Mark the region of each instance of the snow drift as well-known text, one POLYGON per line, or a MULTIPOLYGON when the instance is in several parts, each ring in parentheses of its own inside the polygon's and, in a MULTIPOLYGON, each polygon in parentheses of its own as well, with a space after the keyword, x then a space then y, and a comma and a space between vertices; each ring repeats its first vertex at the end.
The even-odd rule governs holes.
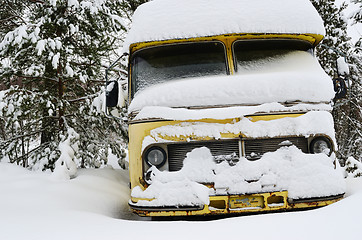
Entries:
POLYGON ((127 203, 129 198, 128 177, 128 171, 108 169, 86 169, 78 172, 77 178, 65 181, 54 178, 47 172, 30 172, 13 164, 0 163, 0 213, 0 239, 19 240, 29 239, 46 240, 61 240, 65 239, 74 240, 84 239, 91 240, 98 240, 131 239, 136 237, 140 239, 159 240, 172 238, 176 240, 193 239, 214 239, 235 238, 241 235, 246 238, 265 238, 273 240, 281 239, 281 236, 289 236, 296 240, 315 239, 325 239, 334 240, 358 238, 362 233, 359 220, 362 213, 362 178, 346 179, 347 187, 346 198, 334 204, 316 210, 226 218, 212 221, 208 218, 203 218, 198 221, 146 221, 150 218, 138 218, 130 212, 127 203), (225 231, 219 231, 215 229, 228 229, 225 231), (179 231, 186 228, 188 231, 179 231))

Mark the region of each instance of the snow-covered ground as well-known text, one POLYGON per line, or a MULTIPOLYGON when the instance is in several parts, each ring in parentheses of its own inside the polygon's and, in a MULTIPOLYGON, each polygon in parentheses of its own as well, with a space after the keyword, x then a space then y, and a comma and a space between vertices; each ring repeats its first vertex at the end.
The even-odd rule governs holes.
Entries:
POLYGON ((69 180, 59 180, 53 173, 31 172, 20 167, 5 163, 0 163, 0 240, 22 240, 65 239, 69 240, 118 239, 217 239, 232 237, 282 239, 358 239, 362 234, 360 219, 362 215, 362 178, 346 179, 347 191, 346 198, 341 201, 329 206, 315 210, 234 217, 215 220, 208 219, 195 221, 152 221, 148 218, 141 218, 134 215, 130 212, 127 204, 130 192, 128 185, 128 171, 112 168, 79 170, 76 178, 69 180))

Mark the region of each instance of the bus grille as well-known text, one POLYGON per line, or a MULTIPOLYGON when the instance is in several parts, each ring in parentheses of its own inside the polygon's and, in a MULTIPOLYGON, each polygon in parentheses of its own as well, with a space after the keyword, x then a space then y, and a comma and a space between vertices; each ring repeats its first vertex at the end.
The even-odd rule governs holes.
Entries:
POLYGON ((180 171, 183 165, 183 161, 186 157, 186 154, 196 148, 205 147, 209 148, 213 156, 227 155, 231 155, 235 153, 238 157, 239 155, 245 156, 249 160, 255 160, 260 159, 263 154, 267 152, 271 152, 275 151, 281 147, 284 146, 294 145, 300 149, 305 153, 309 152, 308 151, 308 140, 303 137, 293 137, 289 138, 280 138, 258 139, 242 139, 224 140, 214 141, 196 142, 182 143, 170 144, 167 146, 168 150, 168 155, 169 171, 180 171), (241 154, 239 152, 239 142, 243 142, 244 145, 245 153, 241 154))
POLYGON ((183 165, 183 161, 186 157, 186 154, 196 148, 205 147, 209 148, 213 156, 223 155, 227 155, 235 153, 239 156, 239 142, 238 138, 233 140, 208 141, 202 142, 194 142, 178 144, 172 144, 168 145, 168 153, 169 171, 177 171, 181 169, 183 165))
POLYGON ((295 145, 298 148, 302 150, 302 152, 307 153, 308 151, 308 142, 307 138, 303 137, 294 137, 290 138, 281 138, 259 139, 253 139, 245 140, 245 154, 244 152, 245 157, 249 160, 255 160, 260 159, 263 154, 269 152, 273 152, 279 149, 280 147, 285 146, 295 145))

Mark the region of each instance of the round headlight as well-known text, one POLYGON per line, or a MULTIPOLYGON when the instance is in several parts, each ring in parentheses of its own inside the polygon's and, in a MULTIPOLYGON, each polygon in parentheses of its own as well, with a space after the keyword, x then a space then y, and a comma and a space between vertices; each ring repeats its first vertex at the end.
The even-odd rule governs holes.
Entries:
POLYGON ((152 166, 161 167, 166 161, 167 155, 166 157, 166 153, 163 148, 157 147, 152 147, 148 149, 145 154, 145 160, 148 165, 152 166))
POLYGON ((329 156, 330 156, 332 152, 332 148, 331 143, 327 138, 323 137, 318 137, 314 139, 313 139, 310 146, 311 153, 324 153, 329 156))

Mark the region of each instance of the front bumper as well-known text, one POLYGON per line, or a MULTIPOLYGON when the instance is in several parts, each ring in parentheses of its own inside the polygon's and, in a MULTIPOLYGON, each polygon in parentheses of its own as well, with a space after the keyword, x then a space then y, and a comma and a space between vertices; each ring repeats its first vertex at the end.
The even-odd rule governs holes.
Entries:
POLYGON ((149 216, 153 217, 162 216, 180 216, 215 215, 238 214, 256 213, 281 211, 303 209, 313 208, 325 206, 337 202, 343 198, 344 194, 341 194, 333 196, 314 198, 304 199, 294 199, 288 198, 288 191, 281 191, 279 192, 260 193, 245 195, 236 195, 214 196, 209 196, 210 203, 207 205, 183 206, 143 206, 136 203, 137 199, 133 199, 129 204, 133 212, 141 216, 149 216))

